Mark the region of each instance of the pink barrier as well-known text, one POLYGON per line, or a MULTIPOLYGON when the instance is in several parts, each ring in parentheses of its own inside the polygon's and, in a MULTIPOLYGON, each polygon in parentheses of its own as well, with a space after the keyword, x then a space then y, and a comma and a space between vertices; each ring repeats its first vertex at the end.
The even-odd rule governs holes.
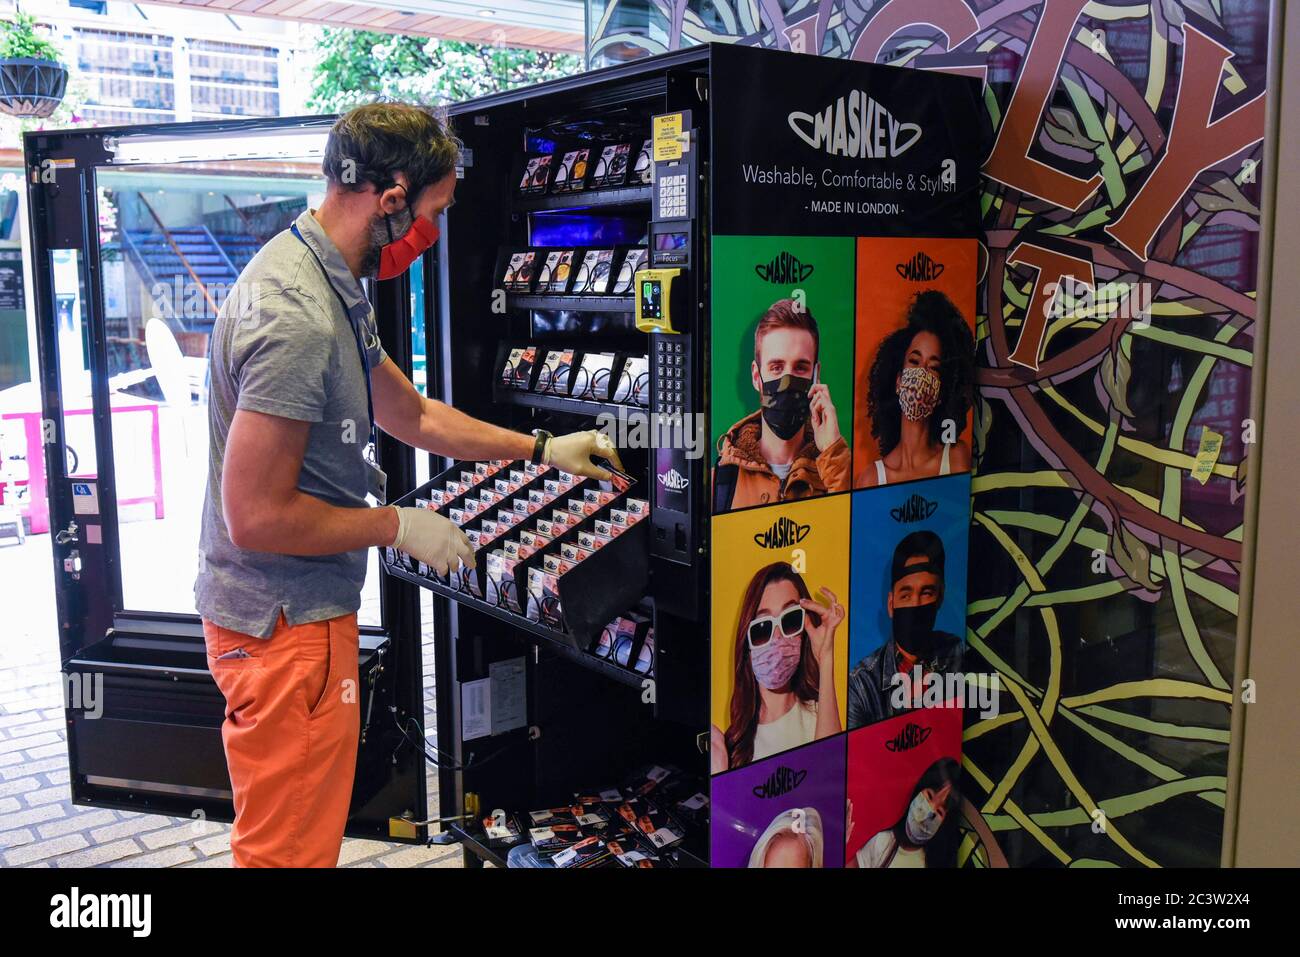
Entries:
MULTIPOLYGON (((29 500, 22 510, 22 515, 28 519, 31 534, 41 534, 49 531, 49 516, 47 486, 41 432, 41 412, 14 412, 5 414, 1 418, 23 421, 29 478, 11 483, 16 487, 26 486, 29 490, 29 500)), ((154 487, 153 495, 117 499, 119 506, 153 503, 156 520, 164 518, 164 500, 161 457, 159 408, 155 403, 112 407, 112 415, 123 413, 145 413, 151 416, 150 429, 154 487)), ((64 410, 66 416, 91 415, 91 409, 64 410)), ((95 479, 94 473, 75 474, 68 478, 95 479)), ((5 483, 0 481, 0 503, 4 501, 5 483)))

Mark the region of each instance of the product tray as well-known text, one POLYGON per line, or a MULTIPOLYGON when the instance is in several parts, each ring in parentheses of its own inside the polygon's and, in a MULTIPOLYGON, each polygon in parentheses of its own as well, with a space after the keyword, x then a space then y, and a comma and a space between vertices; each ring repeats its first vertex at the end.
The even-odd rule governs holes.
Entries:
MULTIPOLYGON (((523 628, 549 637, 582 652, 588 650, 605 625, 638 603, 645 592, 648 579, 648 518, 640 521, 556 579, 562 613, 556 621, 526 617, 528 568, 540 567, 546 555, 559 552, 563 543, 576 541, 580 530, 589 528, 628 498, 623 492, 527 558, 519 560, 513 571, 514 595, 523 599, 517 608, 483 599, 487 577, 487 553, 498 546, 498 542, 532 528, 554 508, 566 508, 569 500, 582 495, 589 482, 583 482, 546 505, 543 510, 502 531, 495 539, 482 541, 476 552, 476 567, 443 579, 430 572, 424 575, 410 558, 389 548, 380 551, 380 563, 386 572, 446 596, 462 604, 486 610, 498 618, 517 619, 523 628)), ((410 507, 450 479, 458 480, 461 471, 472 471, 474 463, 457 463, 392 504, 410 507)), ((480 485, 440 506, 440 513, 459 507, 467 496, 478 495, 480 485)), ((512 495, 525 495, 528 489, 542 486, 546 476, 538 476, 512 495)), ((479 527, 482 515, 465 524, 466 530, 479 527)), ((493 505, 491 515, 502 505, 493 505)))

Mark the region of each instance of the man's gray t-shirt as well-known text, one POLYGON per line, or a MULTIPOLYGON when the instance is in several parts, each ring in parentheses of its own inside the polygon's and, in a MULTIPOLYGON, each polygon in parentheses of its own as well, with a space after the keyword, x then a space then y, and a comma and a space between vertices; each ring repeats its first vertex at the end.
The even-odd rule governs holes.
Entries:
POLYGON ((286 229, 269 241, 245 268, 219 313, 211 338, 209 409, 209 469, 200 540, 200 570, 194 586, 199 614, 221 627, 263 638, 270 637, 282 611, 289 625, 323 620, 357 611, 367 568, 367 549, 326 556, 294 556, 243 550, 232 544, 222 512, 222 470, 228 432, 237 408, 311 423, 297 488, 337 507, 365 507, 368 487, 365 447, 369 438, 367 387, 353 323, 362 335, 372 370, 387 358, 377 337, 374 314, 356 278, 309 210, 295 221, 302 240, 286 229))

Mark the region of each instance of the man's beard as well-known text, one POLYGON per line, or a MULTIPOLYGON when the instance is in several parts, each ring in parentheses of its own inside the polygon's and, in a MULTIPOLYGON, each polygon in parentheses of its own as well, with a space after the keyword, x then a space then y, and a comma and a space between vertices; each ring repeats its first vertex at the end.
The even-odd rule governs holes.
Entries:
POLYGON ((377 276, 381 257, 381 248, 389 242, 389 232, 384 215, 377 215, 370 224, 367 249, 363 255, 360 264, 360 272, 362 276, 373 278, 377 276))
POLYGON ((360 262, 360 275, 372 278, 377 277, 381 261, 382 247, 401 238, 413 226, 413 219, 407 208, 396 212, 389 217, 379 214, 371 221, 369 232, 369 245, 360 262), (407 220, 403 226, 402 218, 405 214, 407 220), (391 218, 392 232, 389 228, 391 218))

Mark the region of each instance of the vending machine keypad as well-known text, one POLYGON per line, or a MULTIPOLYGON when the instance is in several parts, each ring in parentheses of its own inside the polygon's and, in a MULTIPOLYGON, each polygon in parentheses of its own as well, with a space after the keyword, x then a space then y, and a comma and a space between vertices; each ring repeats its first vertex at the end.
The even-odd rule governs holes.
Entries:
POLYGON ((689 354, 685 343, 680 337, 655 335, 654 371, 656 410, 665 414, 678 414, 689 411, 689 371, 686 361, 689 354))
POLYGON ((689 214, 690 206, 687 192, 689 171, 685 166, 673 167, 674 172, 660 174, 656 181, 657 205, 657 220, 686 218, 689 214))

